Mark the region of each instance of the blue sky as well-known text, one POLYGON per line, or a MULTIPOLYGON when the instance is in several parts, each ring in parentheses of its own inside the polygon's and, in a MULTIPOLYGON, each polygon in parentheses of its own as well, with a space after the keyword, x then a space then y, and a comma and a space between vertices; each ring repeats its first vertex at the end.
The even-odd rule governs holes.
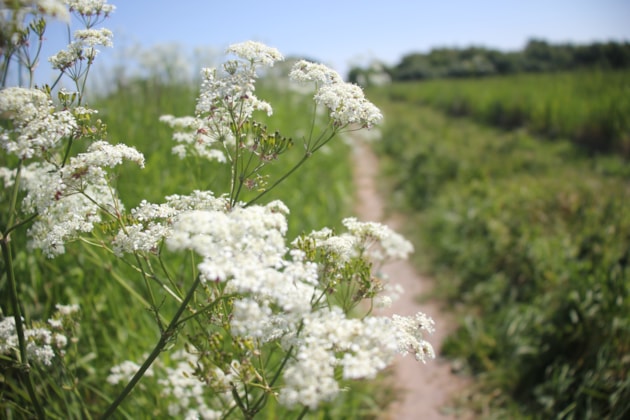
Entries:
POLYGON ((350 65, 378 59, 394 65, 406 54, 413 52, 426 52, 435 47, 464 47, 472 45, 509 50, 520 50, 531 37, 541 38, 553 42, 589 43, 596 41, 630 41, 630 0, 480 0, 360 1, 328 0, 318 1, 178 0, 110 0, 118 9, 103 25, 114 31, 115 50, 138 44, 147 49, 157 44, 178 43, 182 48, 211 47, 223 49, 229 44, 252 39, 278 48, 285 56, 294 55, 306 56, 326 63, 344 74, 350 65))

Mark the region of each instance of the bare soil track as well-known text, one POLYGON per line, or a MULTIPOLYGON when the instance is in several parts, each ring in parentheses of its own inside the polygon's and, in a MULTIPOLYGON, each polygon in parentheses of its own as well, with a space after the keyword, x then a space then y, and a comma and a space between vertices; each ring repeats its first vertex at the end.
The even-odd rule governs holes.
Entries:
MULTIPOLYGON (((436 332, 428 337, 436 352, 436 359, 423 364, 418 362, 410 355, 398 358, 395 363, 393 379, 395 387, 403 389, 399 400, 395 401, 385 415, 384 420, 422 420, 470 419, 470 415, 454 408, 452 398, 463 393, 470 383, 468 379, 453 373, 450 364, 440 356, 441 343, 449 332, 454 329, 453 320, 440 305, 434 302, 418 303, 418 297, 430 292, 433 280, 419 275, 409 261, 400 261, 386 266, 383 270, 393 282, 401 284, 405 292, 390 308, 379 313, 389 315, 393 313, 401 315, 413 315, 419 311, 423 312, 432 317, 436 324, 436 332)), ((355 137, 353 155, 354 179, 357 191, 355 212, 360 220, 381 222, 399 231, 405 221, 403 217, 386 215, 385 199, 379 194, 377 179, 379 173, 378 160, 368 143, 355 137)))

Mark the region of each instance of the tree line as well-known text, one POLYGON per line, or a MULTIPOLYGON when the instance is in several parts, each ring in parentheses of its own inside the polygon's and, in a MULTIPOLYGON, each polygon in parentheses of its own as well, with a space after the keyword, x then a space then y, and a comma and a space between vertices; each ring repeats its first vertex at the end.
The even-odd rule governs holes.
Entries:
POLYGON ((599 42, 583 45, 577 45, 569 43, 553 44, 541 39, 530 39, 521 51, 508 52, 483 47, 451 48, 436 48, 427 53, 414 52, 403 56, 400 62, 394 66, 374 65, 367 68, 353 67, 347 77, 352 82, 363 84, 370 81, 376 74, 386 73, 392 81, 418 80, 435 78, 478 77, 529 72, 548 72, 581 69, 621 69, 630 67, 630 42, 599 42))

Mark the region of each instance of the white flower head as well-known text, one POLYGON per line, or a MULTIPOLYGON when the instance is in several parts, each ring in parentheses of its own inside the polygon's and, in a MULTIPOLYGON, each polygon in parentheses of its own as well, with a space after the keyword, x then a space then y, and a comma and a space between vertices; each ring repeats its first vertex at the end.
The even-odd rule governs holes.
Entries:
POLYGON ((331 118, 340 126, 346 126, 350 124, 357 124, 368 128, 377 123, 382 119, 382 115, 379 109, 365 98, 363 91, 358 85, 347 83, 333 83, 322 86, 317 92, 314 98, 317 103, 325 106, 329 109, 331 118))
POLYGON ((56 112, 48 96, 43 92, 37 89, 31 89, 16 87, 12 87, 0 90, 0 116, 11 121, 11 128, 0 127, 0 144, 6 151, 19 157, 25 159, 43 155, 59 145, 62 140, 73 133, 77 126, 75 119, 69 111, 65 110, 56 112))
POLYGON ((228 47, 227 52, 232 53, 241 58, 253 64, 260 64, 266 66, 273 66, 274 62, 281 61, 285 58, 276 48, 270 47, 259 42, 251 41, 247 41, 241 43, 233 44, 228 47))
POLYGON ((34 3, 33 7, 36 11, 45 15, 51 16, 65 22, 69 22, 70 18, 69 12, 63 0, 38 0, 31 3, 34 3))
POLYGON ((324 85, 338 83, 343 83, 343 80, 339 73, 323 64, 310 62, 305 60, 300 60, 294 64, 289 75, 289 79, 299 82, 313 82, 324 85))
POLYGON ((108 47, 113 47, 112 37, 113 39, 113 34, 110 30, 105 28, 99 29, 88 29, 76 30, 74 35, 75 40, 80 41, 84 45, 88 46, 93 47, 98 45, 108 47))
POLYGON ((287 228, 285 206, 274 201, 266 206, 237 207, 227 212, 223 210, 196 210, 180 213, 173 225, 173 233, 167 240, 167 244, 172 250, 185 249, 192 249, 205 258, 198 267, 205 281, 224 280, 242 270, 252 267, 260 269, 282 265, 283 256, 286 252, 285 236, 287 228))
POLYGON ((392 316, 393 325, 396 331, 396 340, 399 352, 403 355, 410 353, 414 355, 417 360, 426 363, 426 360, 435 358, 435 353, 431 344, 424 339, 424 333, 433 333, 435 324, 433 320, 424 313, 419 312, 414 317, 405 317, 397 315, 392 316))
POLYGON ((117 8, 113 5, 107 4, 107 0, 65 0, 65 2, 69 7, 71 11, 74 11, 83 16, 99 16, 101 15, 106 16, 113 12, 117 8))

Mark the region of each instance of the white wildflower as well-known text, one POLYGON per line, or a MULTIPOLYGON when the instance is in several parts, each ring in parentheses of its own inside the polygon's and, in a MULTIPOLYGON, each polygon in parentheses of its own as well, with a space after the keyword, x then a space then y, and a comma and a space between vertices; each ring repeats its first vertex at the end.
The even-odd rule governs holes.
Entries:
MULTIPOLYGON (((67 346, 68 338, 59 331, 63 326, 60 320, 68 315, 58 310, 48 322, 48 325, 40 323, 36 323, 41 326, 33 328, 24 328, 24 336, 26 343, 26 351, 30 360, 47 366, 51 365, 53 360, 57 354, 63 356, 65 347, 67 346), (52 331, 50 328, 57 331, 52 331)), ((6 317, 0 320, 0 354, 9 354, 18 351, 18 345, 19 345, 14 317, 6 317)))
POLYGON ((392 321, 396 331, 396 340, 399 352, 403 355, 412 353, 418 361, 426 362, 426 360, 435 358, 435 354, 432 345, 424 339, 424 332, 429 333, 434 333, 434 321, 425 314, 420 312, 412 317, 404 317, 397 315, 392 315, 392 321))
POLYGON ((344 219, 342 222, 345 227, 362 242, 368 247, 372 244, 378 245, 371 250, 370 257, 375 260, 379 261, 383 261, 387 259, 403 259, 407 258, 409 254, 413 252, 413 245, 401 235, 397 233, 385 225, 375 222, 361 222, 352 217, 344 219))
POLYGON ((343 80, 339 73, 323 64, 309 62, 305 60, 300 60, 294 64, 290 73, 289 74, 289 79, 299 82, 314 82, 321 84, 343 83, 343 80))
MULTIPOLYGON (((183 351, 178 351, 172 355, 171 359, 177 364, 173 367, 165 367, 164 378, 157 381, 162 387, 162 396, 170 399, 171 403, 168 406, 169 416, 188 419, 219 419, 223 418, 222 411, 212 410, 208 404, 206 396, 206 385, 196 377, 191 367, 196 361, 194 356, 183 351)), ((220 401, 218 406, 225 407, 233 404, 231 393, 227 389, 218 392, 213 398, 220 401)))
POLYGON ((224 126, 220 126, 213 129, 204 125, 203 120, 195 117, 175 117, 171 115, 164 115, 160 117, 160 121, 165 123, 174 129, 173 140, 178 144, 172 148, 173 153, 182 158, 188 155, 190 149, 196 155, 207 159, 211 161, 225 162, 227 161, 225 153, 222 149, 225 144, 234 144, 232 132, 224 126))
POLYGON ((78 312, 80 308, 78 304, 72 304, 68 305, 56 304, 55 307, 60 315, 63 316, 68 316, 78 312))
MULTIPOLYGON (((131 379, 137 372, 140 368, 140 366, 134 362, 130 361, 125 361, 118 365, 114 366, 110 369, 110 373, 106 380, 109 384, 115 385, 121 383, 128 383, 131 379)), ((148 376, 152 376, 152 370, 150 369, 144 374, 148 376)))
POLYGON ((66 22, 70 22, 70 17, 68 9, 65 5, 63 0, 36 0, 34 6, 38 12, 50 16, 54 17, 62 21, 66 22))
POLYGON ((73 66, 83 60, 93 61, 100 51, 94 47, 98 46, 113 47, 113 41, 112 43, 113 34, 110 30, 104 28, 100 29, 84 29, 75 31, 74 36, 74 40, 64 49, 48 58, 53 68, 63 71, 73 66))
POLYGON ((315 82, 317 88, 314 98, 316 102, 328 108, 330 117, 340 128, 351 124, 355 124, 369 128, 382 120, 382 115, 379 109, 366 99, 362 89, 357 85, 344 82, 338 73, 324 65, 301 60, 294 65, 290 73, 290 79, 300 82, 315 82))
POLYGON ((81 15, 85 16, 89 16, 102 15, 106 16, 113 12, 117 8, 113 5, 107 4, 107 0, 65 0, 65 2, 69 7, 71 11, 75 11, 81 15))
POLYGON ((113 241, 114 252, 118 255, 137 251, 156 252, 160 242, 172 233, 172 221, 174 217, 183 212, 193 210, 209 210, 218 211, 226 209, 226 201, 222 198, 216 198, 210 191, 194 191, 191 195, 187 196, 174 195, 166 197, 166 203, 160 204, 154 204, 143 200, 138 207, 131 210, 130 214, 137 223, 133 223, 119 230, 113 241))
POLYGON ((15 87, 0 90, 0 116, 11 121, 10 128, 0 127, 0 144, 6 151, 23 159, 27 159, 45 154, 58 145, 62 139, 71 135, 77 127, 75 119, 70 112, 65 110, 56 112, 48 96, 40 90, 15 87))
POLYGON ((370 378, 391 363, 397 351, 394 331, 391 327, 391 321, 386 318, 367 317, 363 319, 348 319, 338 307, 323 309, 305 315, 299 336, 288 339, 287 343, 296 347, 296 356, 288 365, 284 373, 285 388, 280 391, 279 399, 281 403, 290 407, 301 404, 313 409, 323 402, 333 399, 339 391, 339 386, 335 378, 335 368, 340 365, 345 379, 370 378))
POLYGON ((92 144, 86 152, 71 158, 65 167, 58 169, 52 165, 35 163, 22 168, 22 187, 28 192, 23 201, 25 212, 37 213, 38 217, 29 229, 30 247, 42 249, 47 256, 52 257, 65 252, 64 243, 80 232, 91 232, 95 224, 100 222, 102 208, 114 213, 122 208, 109 185, 105 168, 119 165, 124 159, 133 161, 142 166, 144 162, 143 156, 134 149, 123 145, 111 145, 103 141, 99 141, 92 144))
POLYGON ((281 61, 285 58, 276 48, 270 47, 258 42, 250 41, 246 41, 246 42, 230 45, 227 50, 228 53, 232 53, 243 59, 253 63, 258 63, 267 66, 273 66, 274 62, 281 61))
POLYGON ((326 106, 330 112, 330 118, 334 120, 337 125, 342 127, 352 124, 359 124, 360 126, 369 128, 373 125, 377 123, 382 119, 382 115, 379 109, 365 98, 363 91, 360 86, 347 83, 334 83, 321 86, 314 96, 315 101, 319 104, 326 106))
POLYGON ((78 41, 82 44, 86 46, 92 47, 100 45, 100 46, 111 47, 113 46, 112 37, 113 39, 113 34, 110 30, 105 28, 99 29, 86 29, 76 30, 74 34, 74 39, 78 41))
POLYGON ((277 210, 277 204, 272 203, 266 206, 237 207, 226 213, 222 211, 195 211, 185 212, 179 215, 173 225, 173 234, 166 240, 171 250, 192 249, 205 259, 198 267, 205 281, 224 280, 246 267, 276 267, 282 265, 282 257, 286 251, 284 237, 287 227, 285 214, 277 210))

